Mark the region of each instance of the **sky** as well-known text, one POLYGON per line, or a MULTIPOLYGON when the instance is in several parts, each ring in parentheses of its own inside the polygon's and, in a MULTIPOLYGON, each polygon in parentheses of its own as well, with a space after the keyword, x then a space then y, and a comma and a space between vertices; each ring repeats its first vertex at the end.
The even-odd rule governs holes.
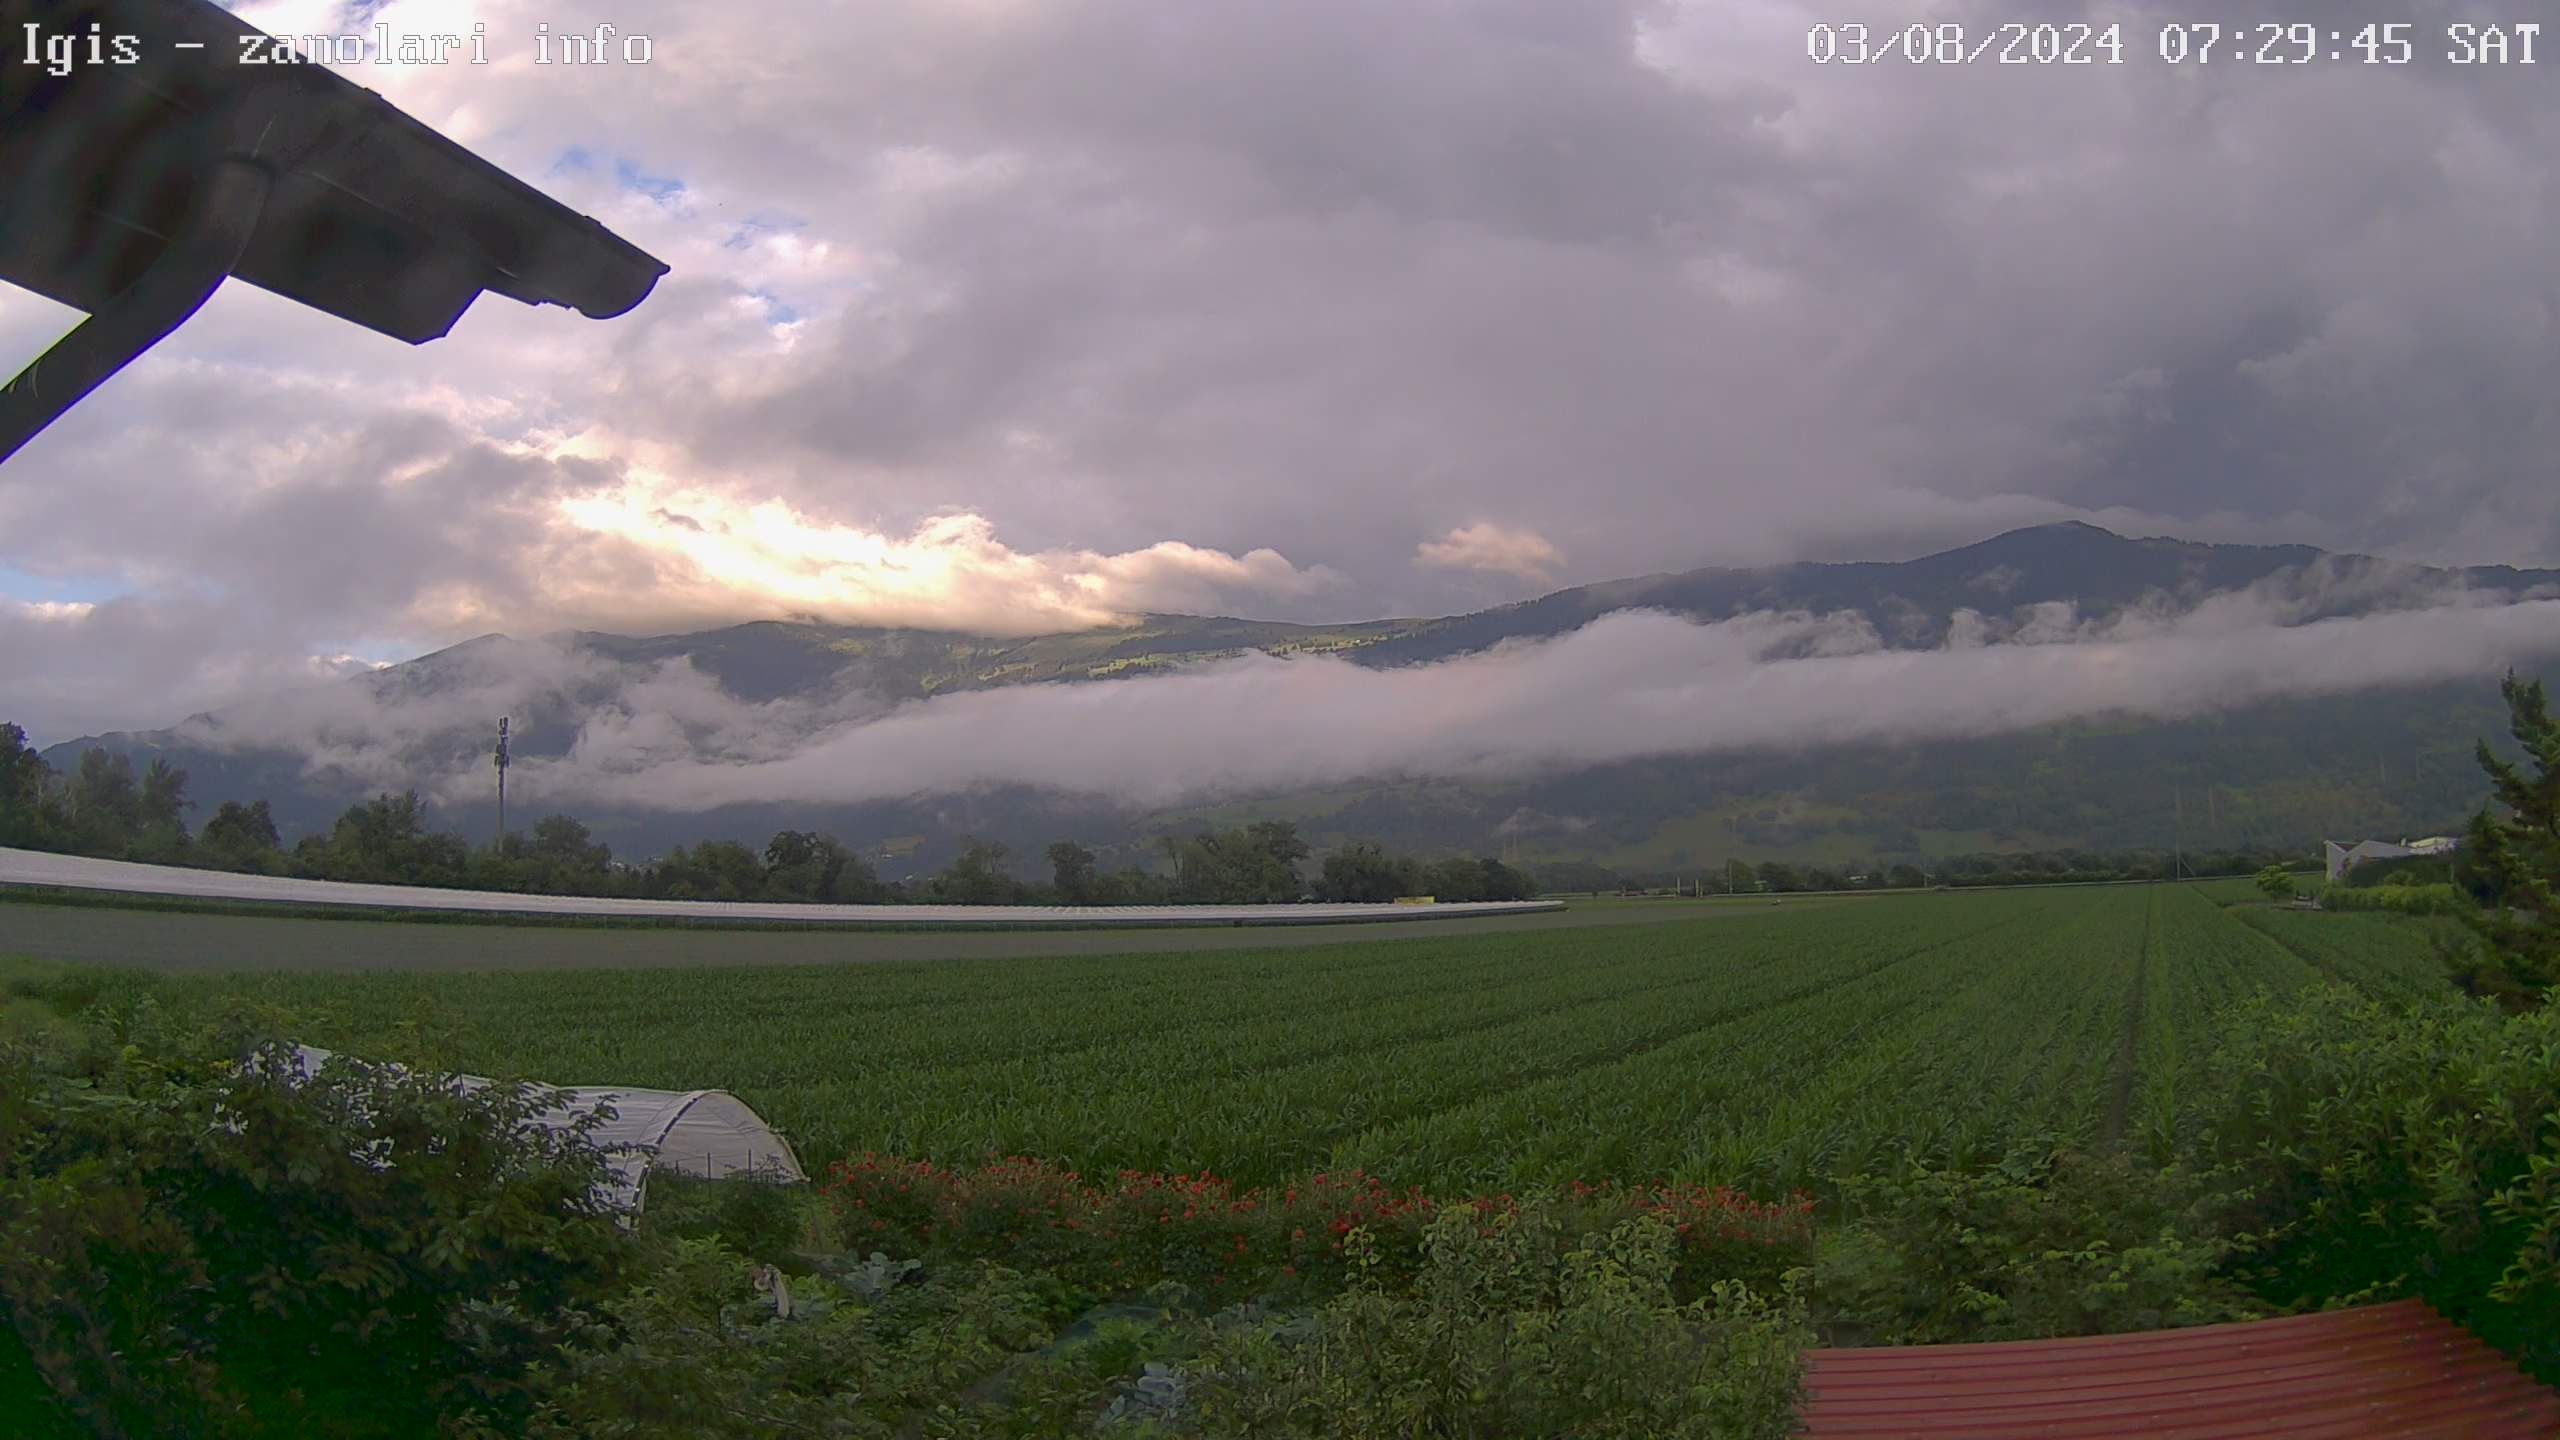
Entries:
MULTIPOLYGON (((658 633, 787 616, 1020 634, 1104 625, 1149 609, 1325 621, 1472 610, 1588 580, 1714 564, 1909 557, 2052 519, 2193 539, 2307 543, 2430 563, 2560 564, 2560 363, 2551 185, 2560 114, 2546 67, 2445 64, 2445 26, 2521 7, 2332 4, 2329 23, 2410 22, 2416 64, 2174 65, 2157 58, 2158 6, 2038 7, 2125 27, 2122 65, 1814 64, 1806 40, 1838 7, 1596 0, 879 0, 722 6, 642 0, 280 0, 232 7, 278 34, 486 32, 489 66, 340 65, 342 73, 666 261, 673 271, 635 312, 608 322, 485 296, 446 339, 413 348, 237 284, 0 471, 0 707, 43 740, 162 724, 493 631, 658 633), (648 38, 648 63, 536 65, 535 26, 648 38)), ((0 370, 36 354, 79 316, 0 286, 0 370)), ((2020 7, 1878 3, 1861 12, 1879 32, 1915 19, 1987 29, 2020 7)), ((1235 680, 1370 707, 1357 681, 1304 665, 1235 680)), ((2302 8, 2233 0, 2222 23, 2296 19, 2302 8)), ((1978 688, 1977 660, 1944 656, 1926 684, 1978 688)), ((2442 624, 2513 626, 2453 607, 2442 624)))

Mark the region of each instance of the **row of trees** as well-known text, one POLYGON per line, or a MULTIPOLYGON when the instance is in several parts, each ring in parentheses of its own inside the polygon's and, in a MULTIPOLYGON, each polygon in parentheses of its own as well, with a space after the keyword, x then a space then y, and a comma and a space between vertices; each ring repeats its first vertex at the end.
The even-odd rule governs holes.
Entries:
POLYGON ((25 741, 24 732, 15 724, 0 724, 0 842, 24 847, 117 855, 156 861, 178 860, 187 851, 185 773, 157 759, 138 777, 128 759, 97 750, 85 751, 78 769, 60 778, 25 741))
MULTIPOLYGON (((780 831, 761 850, 727 839, 679 848, 651 865, 624 866, 573 817, 554 814, 488 848, 433 829, 416 794, 380 795, 348 809, 328 832, 283 848, 267 802, 225 802, 192 839, 184 822, 186 774, 157 759, 137 776, 127 758, 92 749, 67 777, 53 777, 15 726, 0 726, 0 843, 112 857, 321 878, 552 894, 835 903, 1065 904, 1378 902, 1415 894, 1451 901, 1517 899, 1548 891, 1672 888, 1767 893, 2164 879, 2183 869, 2170 853, 2069 851, 1968 855, 1932 862, 1833 866, 1730 860, 1713 872, 1637 878, 1582 862, 1543 867, 1533 876, 1496 860, 1460 857, 1427 862, 1363 841, 1335 848, 1309 873, 1310 847, 1290 822, 1268 821, 1160 841, 1163 866, 1106 869, 1094 851, 1070 841, 1048 846, 1046 883, 1020 878, 1004 845, 972 840, 945 870, 917 882, 884 881, 859 853, 823 832, 780 831)), ((2256 851, 2188 856, 2184 874, 2245 873, 2292 857, 2256 851)))
MULTIPOLYGON (((573 817, 554 814, 486 849, 432 828, 417 794, 381 795, 349 808, 328 831, 284 849, 267 802, 224 802, 197 835, 188 832, 185 772, 157 758, 138 774, 128 758, 92 748, 69 775, 55 775, 15 724, 0 724, 0 845, 317 878, 544 893, 688 899, 999 904, 1282 903, 1304 899, 1377 902, 1420 893, 1451 901, 1526 898, 1540 888, 1528 875, 1492 859, 1415 860, 1360 841, 1332 850, 1309 876, 1310 848, 1290 822, 1268 821, 1161 842, 1171 873, 1130 866, 1106 873, 1094 851, 1069 841, 1048 847, 1049 880, 1028 883, 1011 872, 1005 846, 973 840, 946 870, 916 884, 883 881, 861 856, 827 834, 783 830, 759 852, 735 841, 706 841, 646 866, 624 866, 573 817)), ((2448 876, 2482 905, 2477 923, 2492 967, 2464 984, 2511 999, 2541 997, 2560 976, 2560 733, 2542 685, 2507 676, 2501 688, 2524 764, 2503 761, 2483 741, 2475 752, 2497 804, 2480 808, 2448 876)), ((2196 854, 2063 852, 1955 857, 1926 870, 1908 862, 1850 870, 1728 860, 1719 889, 1760 892, 2158 879, 2184 874, 2247 874, 2294 859, 2277 851, 2196 854)), ((1574 864, 1544 888, 1600 889, 1611 872, 1574 864)))
POLYGON ((1631 877, 1586 864, 1539 868, 1539 876, 1549 891, 1703 890, 1707 893, 1780 893, 2161 880, 2185 876, 2250 874, 2265 866, 2310 863, 2298 854, 2269 850, 2243 850, 2180 855, 2167 851, 2102 852, 2074 850, 1973 854, 1931 860, 1926 866, 1911 862, 1828 865, 1730 859, 1717 868, 1693 873, 1631 877))
POLYGON ((680 847, 651 864, 625 865, 576 818, 555 813, 484 848, 435 827, 416 792, 378 795, 348 808, 329 830, 284 846, 267 801, 223 803, 195 835, 187 827, 186 773, 156 759, 138 775, 127 757, 92 748, 69 776, 56 776, 16 725, 0 725, 0 845, 316 879, 548 894, 701 900, 867 903, 1022 904, 1289 903, 1307 899, 1378 902, 1421 893, 1451 901, 1528 898, 1535 890, 1527 875, 1491 859, 1416 860, 1363 841, 1339 848, 1310 872, 1311 848, 1290 822, 1270 821, 1161 841, 1164 870, 1131 865, 1107 871, 1094 850, 1070 841, 1048 846, 1046 881, 1021 879, 1002 844, 971 839, 947 868, 918 882, 885 881, 861 854, 829 834, 785 829, 759 849, 727 839, 680 847))

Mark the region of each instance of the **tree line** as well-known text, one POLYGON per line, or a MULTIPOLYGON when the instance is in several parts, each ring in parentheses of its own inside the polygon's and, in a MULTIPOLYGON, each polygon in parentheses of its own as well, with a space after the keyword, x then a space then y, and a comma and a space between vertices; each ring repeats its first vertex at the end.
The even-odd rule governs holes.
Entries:
POLYGON ((1289 821, 1266 821, 1158 841, 1161 865, 1108 868, 1093 850, 1068 840, 1046 847, 1046 881, 1020 879, 1004 844, 971 838, 945 870, 917 880, 885 880, 861 853, 825 832, 781 830, 760 849, 734 840, 708 840, 641 864, 622 863, 574 817, 553 813, 487 847, 434 827, 417 793, 381 794, 350 806, 327 831, 284 846, 267 802, 225 801, 196 833, 188 827, 187 772, 156 758, 137 774, 129 758, 93 747, 69 774, 56 776, 15 725, 0 725, 0 844, 77 854, 294 877, 560 895, 780 902, 1112 905, 1194 903, 1384 902, 1418 894, 1446 901, 1523 899, 1549 892, 1791 893, 2166 879, 2179 875, 2250 874, 2270 864, 2301 863, 2301 855, 2261 848, 2174 856, 2165 850, 1983 853, 1929 861, 1832 865, 1734 859, 1697 872, 1630 873, 1576 860, 1518 868, 1488 857, 1423 860, 1362 840, 1339 846, 1310 866, 1311 848, 1289 821))
MULTIPOLYGON (((1048 847, 1049 881, 1027 882, 1012 874, 1004 845, 972 839, 944 871, 915 883, 883 880, 863 857, 828 834, 783 830, 758 851, 736 841, 707 841, 643 866, 623 865, 572 816, 554 814, 488 848, 431 828, 417 793, 380 794, 345 811, 328 832, 283 847, 267 802, 224 802, 196 834, 187 825, 186 772, 156 758, 138 774, 127 757, 90 748, 69 775, 56 775, 16 724, 0 724, 0 846, 322 879, 609 897, 869 903, 1061 904, 1379 902, 1422 893, 1447 901, 1523 899, 1547 891, 1634 889, 1636 883, 1602 867, 1572 861, 1531 875, 1489 857, 1422 861, 1361 841, 1335 848, 1309 873, 1310 848, 1291 822, 1266 821, 1159 842, 1171 873, 1132 866, 1106 872, 1094 851, 1064 840, 1048 847)), ((2537 1003, 2560 978, 2560 732, 2542 684, 2507 674, 2500 689, 2522 764, 2503 759, 2481 740, 2473 758, 2490 783, 2492 803, 2480 805, 2446 874, 2470 902, 2462 917, 2483 943, 2456 975, 2465 988, 2515 1004, 2537 1003)), ((2167 879, 2182 875, 2245 874, 2303 863, 2294 853, 2256 849, 2206 853, 2054 851, 1874 865, 1854 870, 1737 860, 1684 878, 1695 888, 1761 892, 2167 879)))
POLYGON ((1987 852, 1913 861, 1803 865, 1773 860, 1754 863, 1738 857, 1701 870, 1626 873, 1582 861, 1536 867, 1536 874, 1548 892, 1666 892, 1714 894, 1781 893, 2093 883, 2254 874, 2265 866, 2307 867, 2315 863, 2302 851, 2259 847, 2179 853, 2164 850, 1987 852))
POLYGON ((658 899, 873 904, 1279 904, 1306 900, 1375 903, 1424 894, 1443 901, 1516 900, 1537 893, 1530 876, 1491 858, 1418 859, 1363 841, 1340 846, 1311 865, 1312 850, 1291 822, 1267 821, 1159 841, 1162 869, 1133 864, 1107 869, 1095 851, 1069 840, 1046 848, 1047 880, 1021 879, 1004 844, 970 838, 947 868, 919 880, 885 880, 859 851, 825 832, 783 830, 758 849, 736 840, 708 840, 641 864, 623 863, 572 815, 552 814, 485 847, 435 827, 417 792, 384 793, 350 806, 327 831, 284 845, 267 801, 225 801, 198 831, 188 825, 187 772, 157 758, 137 774, 130 758, 92 747, 68 774, 56 774, 15 724, 0 724, 0 845, 134 861, 303 878, 541 894, 658 899))

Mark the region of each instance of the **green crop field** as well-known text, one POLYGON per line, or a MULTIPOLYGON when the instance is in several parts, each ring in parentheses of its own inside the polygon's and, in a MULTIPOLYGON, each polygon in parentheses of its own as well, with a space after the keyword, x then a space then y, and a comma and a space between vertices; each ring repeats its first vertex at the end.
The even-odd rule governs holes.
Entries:
POLYGON ((2191 887, 2129 886, 1917 896, 1649 924, 1239 951, 745 968, 169 975, 150 982, 171 1003, 237 992, 288 1007, 314 1044, 565 1083, 733 1089, 792 1135, 812 1166, 862 1149, 961 1164, 998 1152, 1056 1159, 1087 1171, 1204 1169, 1247 1183, 1350 1167, 1437 1190, 1468 1191, 1574 1179, 1737 1182, 1765 1191, 1812 1185, 1907 1143, 1961 1159, 2035 1133, 2130 1147, 2166 1143, 2182 1123, 2180 1088, 2205 1017, 2224 998, 2330 975, 2385 995, 2441 984, 2424 924, 2393 917, 2226 909, 2191 887))
POLYGON ((2408 954, 2431 954, 2436 939, 2453 935, 2459 927, 2451 920, 2396 916, 2370 912, 2321 913, 2271 908, 2235 909, 2234 916, 2333 977, 2380 995, 2409 995, 2440 990, 2444 984, 2442 966, 2406 964, 2408 954))
MULTIPOLYGON (((2271 903, 2266 893, 2260 889, 2254 877, 2235 876, 2192 882, 2188 887, 2223 905, 2265 905, 2271 903)), ((2317 889, 2321 878, 2316 874, 2298 874, 2292 877, 2298 890, 2317 889)))

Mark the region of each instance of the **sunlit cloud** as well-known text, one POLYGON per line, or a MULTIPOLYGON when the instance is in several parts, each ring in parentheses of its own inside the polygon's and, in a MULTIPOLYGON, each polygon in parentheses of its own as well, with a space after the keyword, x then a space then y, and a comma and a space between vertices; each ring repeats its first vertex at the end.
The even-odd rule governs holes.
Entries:
POLYGON ((1474 571, 1505 575, 1537 583, 1549 583, 1564 560, 1555 546, 1536 532, 1481 522, 1449 531, 1444 537, 1422 543, 1416 551, 1416 563, 1433 568, 1474 571))
POLYGON ((818 519, 781 500, 747 501, 719 490, 631 483, 612 492, 563 500, 559 512, 565 524, 643 556, 654 581, 646 597, 588 594, 566 589, 543 597, 544 609, 562 614, 642 611, 701 619, 804 617, 835 623, 962 630, 993 635, 1024 635, 1125 624, 1141 613, 1240 597, 1302 595, 1339 578, 1294 566, 1276 551, 1260 549, 1237 555, 1171 541, 1113 555, 1078 549, 1025 554, 1003 543, 985 516, 964 513, 935 516, 902 535, 818 519))
POLYGON ((63 601, 11 601, 4 602, 22 616, 38 622, 70 622, 84 619, 95 611, 95 602, 63 601))

